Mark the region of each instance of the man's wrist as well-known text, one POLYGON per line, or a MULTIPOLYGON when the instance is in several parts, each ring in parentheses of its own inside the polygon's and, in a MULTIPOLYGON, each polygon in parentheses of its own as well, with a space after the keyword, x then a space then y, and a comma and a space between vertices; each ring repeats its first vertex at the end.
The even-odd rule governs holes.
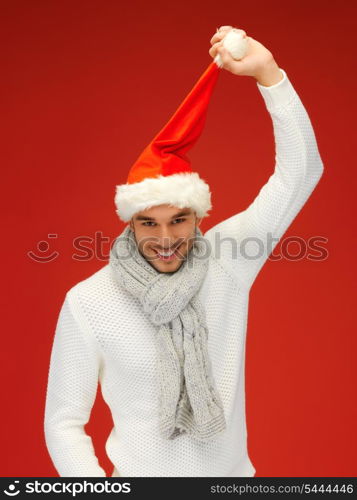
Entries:
POLYGON ((256 82, 263 86, 264 86, 268 87, 276 84, 283 79, 284 76, 276 62, 274 60, 274 62, 265 68, 262 72, 255 76, 256 82))

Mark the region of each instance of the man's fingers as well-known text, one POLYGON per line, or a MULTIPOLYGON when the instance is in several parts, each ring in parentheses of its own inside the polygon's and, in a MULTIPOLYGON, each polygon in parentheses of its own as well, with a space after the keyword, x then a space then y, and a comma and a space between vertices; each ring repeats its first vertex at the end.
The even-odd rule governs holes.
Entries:
MULTIPOLYGON (((210 41, 211 45, 223 39, 232 28, 233 27, 222 27, 222 29, 221 29, 214 34, 210 41)), ((236 30, 242 34, 243 38, 244 38, 247 36, 245 31, 241 29, 237 28, 234 29, 236 30)))
POLYGON ((212 45, 218 41, 222 40, 225 36, 228 33, 225 31, 221 31, 214 34, 210 41, 211 45, 212 45))
POLYGON ((245 64, 242 61, 234 60, 228 50, 222 46, 223 47, 219 47, 217 51, 221 58, 222 62, 223 68, 233 73, 234 74, 239 75, 243 72, 245 68, 245 64))
POLYGON ((210 57, 215 57, 217 53, 217 49, 222 46, 223 42, 221 41, 214 43, 210 49, 209 50, 209 54, 212 56, 210 57))
POLYGON ((219 30, 217 31, 226 30, 226 31, 232 29, 232 26, 226 25, 222 26, 220 26, 220 27, 216 29, 219 30))
POLYGON ((218 28, 217 28, 216 32, 211 39, 210 43, 212 44, 222 39, 232 28, 232 26, 222 26, 218 28))
POLYGON ((232 63, 234 63, 234 61, 227 49, 226 50, 223 46, 219 46, 221 47, 218 47, 217 52, 220 56, 223 64, 223 68, 228 70, 231 71, 232 69, 232 63))

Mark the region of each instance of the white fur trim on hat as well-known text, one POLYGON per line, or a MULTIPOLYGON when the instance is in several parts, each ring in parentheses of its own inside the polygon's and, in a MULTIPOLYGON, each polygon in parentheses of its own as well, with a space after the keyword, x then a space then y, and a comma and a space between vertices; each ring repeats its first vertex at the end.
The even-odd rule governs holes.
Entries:
POLYGON ((162 204, 169 204, 178 208, 191 207, 196 213, 198 218, 206 217, 210 214, 206 213, 212 208, 211 201, 211 193, 208 184, 199 176, 197 172, 185 172, 164 176, 160 175, 154 178, 147 178, 140 182, 129 184, 124 184, 116 186, 116 193, 115 198, 116 212, 120 219, 126 222, 130 221, 133 215, 138 212, 162 204))

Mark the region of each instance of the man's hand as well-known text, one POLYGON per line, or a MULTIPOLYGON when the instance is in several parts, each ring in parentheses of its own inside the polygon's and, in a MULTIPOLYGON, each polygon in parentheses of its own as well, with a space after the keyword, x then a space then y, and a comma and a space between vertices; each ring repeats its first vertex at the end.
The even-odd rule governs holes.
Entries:
POLYGON ((228 32, 234 27, 231 26, 221 26, 217 32, 213 36, 210 41, 211 45, 209 52, 213 59, 219 53, 223 63, 223 68, 236 75, 247 76, 254 77, 261 85, 270 86, 282 80, 283 76, 271 52, 259 42, 251 37, 246 35, 245 31, 237 28, 248 41, 247 52, 245 56, 239 60, 234 60, 228 51, 223 46, 223 39, 228 32))

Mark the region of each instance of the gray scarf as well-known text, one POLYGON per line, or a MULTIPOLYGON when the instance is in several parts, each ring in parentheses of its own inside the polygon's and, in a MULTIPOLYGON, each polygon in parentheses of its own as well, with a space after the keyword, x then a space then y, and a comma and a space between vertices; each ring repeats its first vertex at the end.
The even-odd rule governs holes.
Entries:
POLYGON ((162 436, 168 439, 173 439, 186 432, 200 441, 208 441, 225 430, 226 424, 222 403, 213 378, 207 347, 208 332, 204 309, 197 295, 207 271, 208 265, 207 248, 200 229, 196 226, 194 243, 178 270, 172 273, 159 272, 148 262, 138 249, 133 231, 128 225, 120 236, 116 238, 110 252, 109 262, 119 283, 141 302, 144 312, 148 314, 150 320, 157 328, 156 338, 159 385, 159 426, 162 436))

